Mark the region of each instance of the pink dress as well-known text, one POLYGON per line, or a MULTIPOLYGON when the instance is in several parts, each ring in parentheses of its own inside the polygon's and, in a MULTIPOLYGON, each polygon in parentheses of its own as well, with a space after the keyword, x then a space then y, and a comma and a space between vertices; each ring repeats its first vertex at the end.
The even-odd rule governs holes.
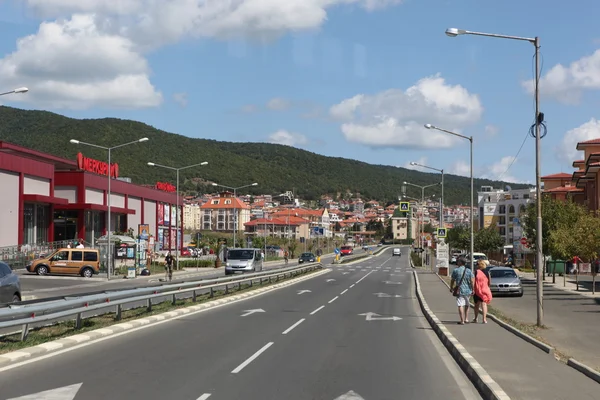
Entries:
POLYGON ((480 298, 487 304, 491 303, 492 298, 492 294, 489 285, 488 286, 489 279, 485 273, 481 270, 477 270, 475 276, 475 285, 474 290, 475 294, 480 298))

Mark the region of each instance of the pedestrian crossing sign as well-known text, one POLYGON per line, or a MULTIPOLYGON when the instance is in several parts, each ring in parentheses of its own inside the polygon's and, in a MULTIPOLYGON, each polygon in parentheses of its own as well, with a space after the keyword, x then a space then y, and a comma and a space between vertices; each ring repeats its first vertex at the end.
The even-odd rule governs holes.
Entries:
POLYGON ((408 202, 400 202, 400 211, 405 212, 409 212, 410 210, 410 203, 408 202))
POLYGON ((440 238, 446 238, 447 234, 447 232, 445 228, 438 228, 437 231, 437 237, 440 238))

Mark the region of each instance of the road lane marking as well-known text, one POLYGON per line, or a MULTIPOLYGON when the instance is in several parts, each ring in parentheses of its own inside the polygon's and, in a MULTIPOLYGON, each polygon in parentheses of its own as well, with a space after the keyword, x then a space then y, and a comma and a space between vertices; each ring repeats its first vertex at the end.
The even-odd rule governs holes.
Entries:
POLYGON ((360 283, 363 280, 373 272, 374 271, 371 271, 365 275, 360 279, 356 282, 356 284, 360 283))
POLYGON ((284 335, 288 334, 291 331, 296 327, 302 323, 306 319, 302 318, 287 329, 283 332, 281 333, 284 335))
POLYGON ((326 306, 323 306, 325 305, 321 306, 313 311, 313 312, 310 313, 310 315, 314 315, 315 314, 326 306))
POLYGON ((336 300, 336 298, 337 300, 339 296, 337 296, 335 297, 328 302, 330 304, 336 300))
POLYGON ((353 284, 348 287, 351 288, 355 286, 355 284, 353 284))
POLYGON ((244 368, 257 358, 265 351, 275 343, 273 342, 269 342, 245 361, 233 370, 231 373, 236 374, 243 370, 244 368))
POLYGON ((204 400, 208 399, 211 395, 210 393, 204 393, 204 394, 200 396, 197 400, 204 400))
POLYGON ((348 290, 349 289, 347 289, 343 290, 340 294, 341 295, 345 294, 348 290))

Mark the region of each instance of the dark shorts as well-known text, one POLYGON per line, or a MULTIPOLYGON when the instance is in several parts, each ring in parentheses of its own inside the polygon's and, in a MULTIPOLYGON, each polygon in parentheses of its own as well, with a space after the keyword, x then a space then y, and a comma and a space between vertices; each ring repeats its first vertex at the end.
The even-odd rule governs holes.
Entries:
POLYGON ((484 301, 479 297, 477 295, 473 294, 473 299, 475 303, 479 303, 484 301))

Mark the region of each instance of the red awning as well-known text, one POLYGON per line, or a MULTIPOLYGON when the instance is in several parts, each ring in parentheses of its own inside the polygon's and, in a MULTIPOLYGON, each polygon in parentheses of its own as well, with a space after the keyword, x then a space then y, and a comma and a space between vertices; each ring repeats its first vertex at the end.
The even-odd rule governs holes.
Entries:
MULTIPOLYGON (((108 207, 105 205, 86 203, 70 203, 72 204, 57 205, 55 208, 58 210, 86 210, 107 211, 108 207)), ((128 214, 136 214, 136 210, 117 207, 111 206, 111 213, 128 214)))
POLYGON ((24 202, 38 203, 51 204, 60 205, 64 205, 68 204, 68 199, 60 198, 49 196, 33 194, 24 194, 23 197, 24 202))

